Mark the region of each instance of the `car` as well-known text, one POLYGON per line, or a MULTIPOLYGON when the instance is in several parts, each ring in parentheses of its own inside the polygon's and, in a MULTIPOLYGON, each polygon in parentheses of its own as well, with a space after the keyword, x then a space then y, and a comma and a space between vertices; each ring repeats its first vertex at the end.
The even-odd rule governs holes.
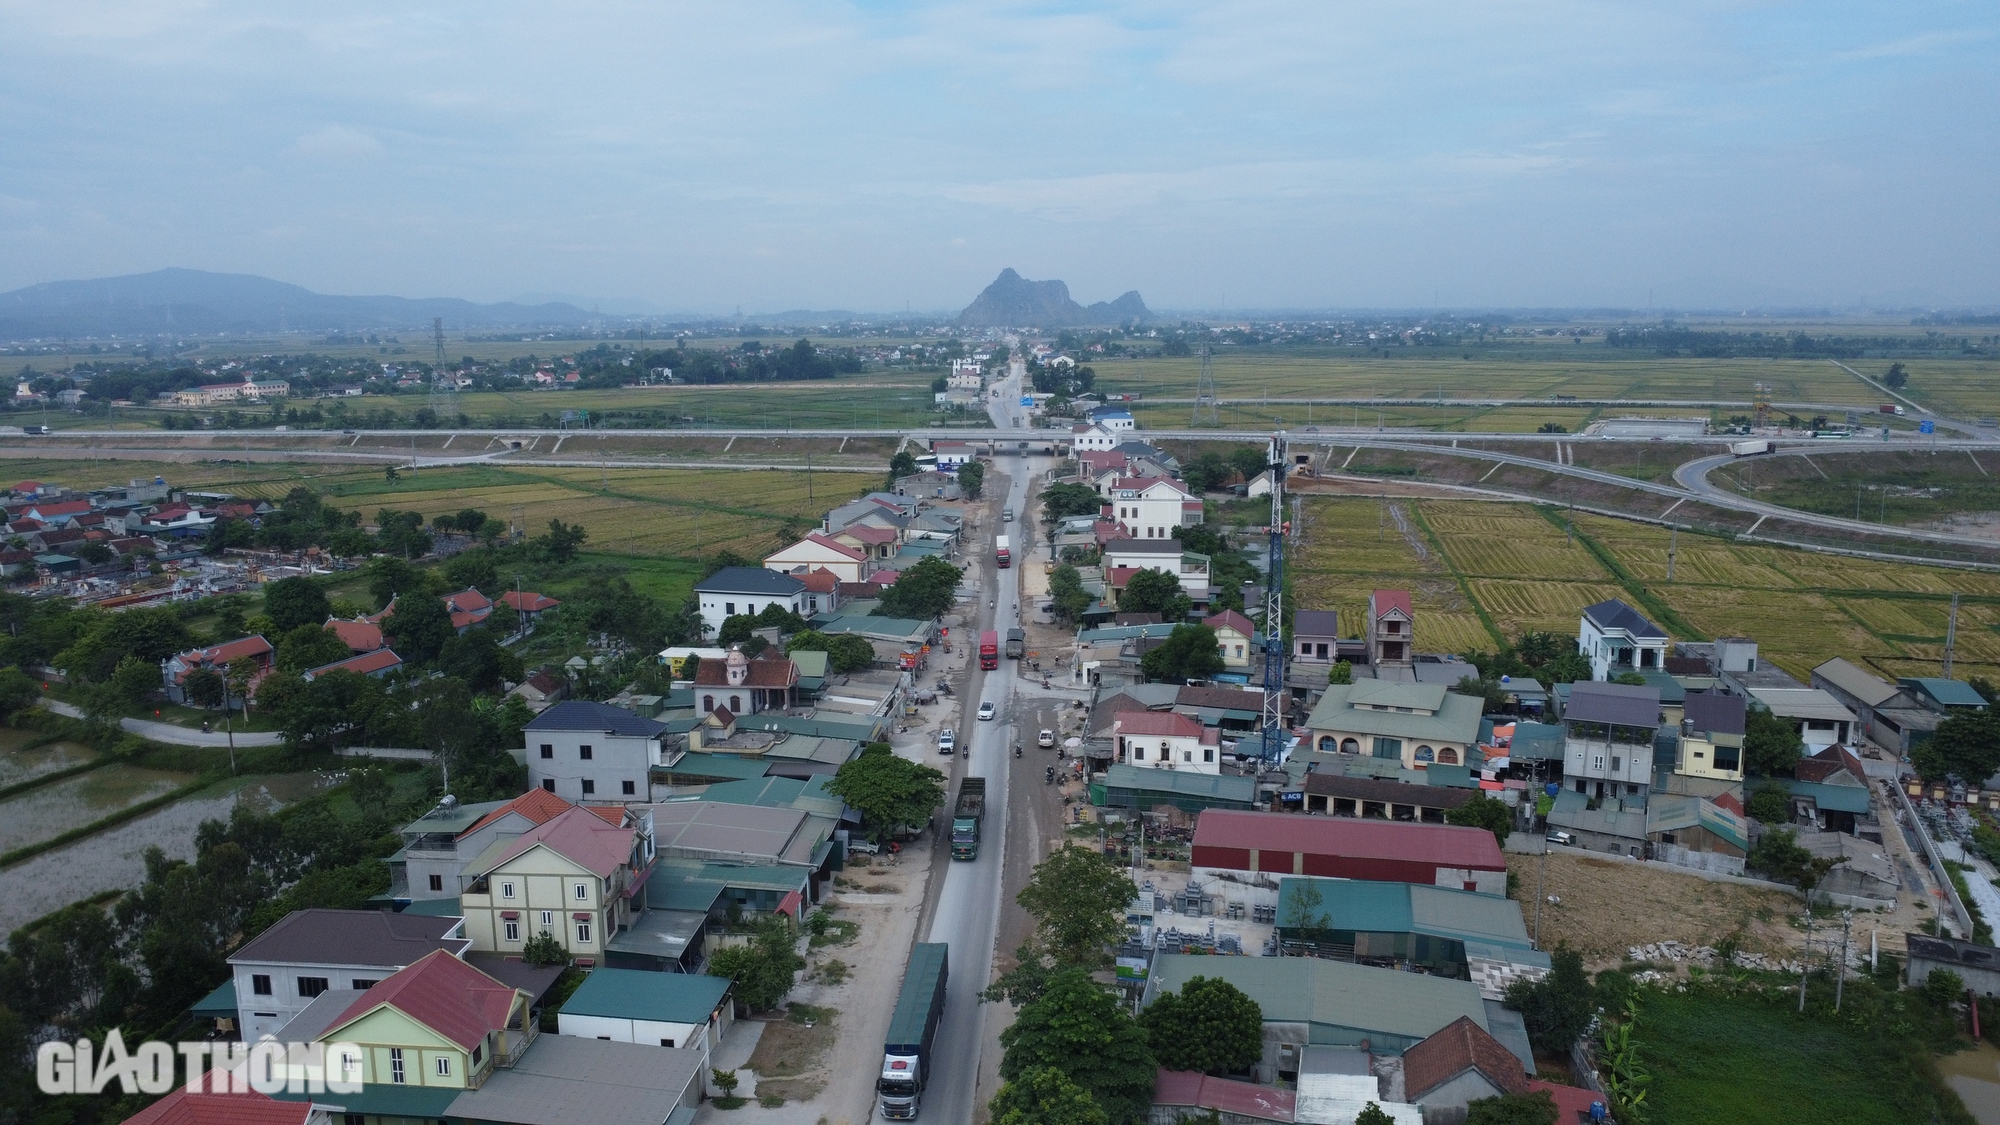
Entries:
POLYGON ((847 851, 855 854, 878 855, 882 847, 873 841, 850 837, 846 847, 847 851))
POLYGON ((1575 838, 1571 833, 1564 831, 1553 831, 1546 834, 1545 842, 1562 846, 1574 846, 1575 838))
POLYGON ((981 703, 977 713, 978 721, 991 721, 997 714, 997 705, 991 701, 986 701, 981 703))
POLYGON ((1046 749, 1055 747, 1057 737, 1052 729, 1043 728, 1037 736, 1037 747, 1046 749))
POLYGON ((938 735, 938 753, 951 756, 955 751, 955 731, 951 728, 943 728, 938 735))

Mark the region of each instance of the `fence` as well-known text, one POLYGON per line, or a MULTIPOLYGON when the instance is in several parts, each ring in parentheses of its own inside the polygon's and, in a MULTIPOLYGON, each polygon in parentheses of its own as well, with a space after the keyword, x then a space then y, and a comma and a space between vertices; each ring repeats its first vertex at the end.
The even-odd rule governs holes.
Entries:
POLYGON ((1973 932, 1971 916, 1943 865, 1943 858, 1924 823, 1917 813, 1907 794, 1899 784, 1888 782, 1885 787, 1894 793, 1897 801, 1899 826, 1908 834, 1914 835, 1921 846, 1925 860, 1943 896, 1952 908, 1954 922, 1959 926, 1963 935, 1969 939, 1973 932))

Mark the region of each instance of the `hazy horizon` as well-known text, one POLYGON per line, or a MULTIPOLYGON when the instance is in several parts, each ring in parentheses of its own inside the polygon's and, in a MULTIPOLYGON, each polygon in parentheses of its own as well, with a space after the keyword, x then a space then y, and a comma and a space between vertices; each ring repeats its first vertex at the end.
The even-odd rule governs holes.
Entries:
POLYGON ((309 12, 244 3, 178 7, 113 1, 94 5, 7 5, 10 34, 0 41, 0 289, 177 267, 261 275, 329 294, 561 299, 645 312, 956 311, 1007 266, 1032 279, 1061 278, 1085 305, 1137 288, 1157 310, 1993 306, 2000 300, 2000 216, 1991 204, 2000 155, 1999 15, 1971 4, 1682 5, 1196 4, 600 4, 584 10, 500 6, 419 12, 377 3, 309 12))

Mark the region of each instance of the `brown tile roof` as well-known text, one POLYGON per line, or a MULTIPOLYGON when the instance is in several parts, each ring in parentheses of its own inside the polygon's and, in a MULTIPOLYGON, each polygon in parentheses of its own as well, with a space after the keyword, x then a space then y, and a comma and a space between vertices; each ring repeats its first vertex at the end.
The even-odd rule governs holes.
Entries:
POLYGON ((1839 774, 1846 773, 1851 775, 1854 781, 1866 786, 1865 769, 1856 757, 1841 746, 1831 745, 1815 755, 1801 759, 1796 766, 1794 772, 1797 780, 1811 782, 1825 782, 1839 774))
POLYGON ((1200 738, 1203 733, 1203 726, 1194 719, 1173 712, 1140 710, 1119 713, 1114 717, 1115 733, 1122 736, 1133 735, 1200 738))
POLYGON ((528 591, 521 592, 507 591, 502 596, 500 600, 518 612, 542 612, 560 605, 560 601, 536 592, 528 591))
POLYGON ((227 1092, 228 1078, 223 1075, 219 1091, 211 1086, 198 1093, 190 1093, 184 1084, 178 1085, 165 1097, 125 1120, 124 1125, 304 1125, 314 1108, 309 1101, 280 1101, 252 1090, 237 1093, 227 1092))
POLYGON ((1175 706, 1261 711, 1264 701, 1264 693, 1212 686, 1182 686, 1175 695, 1175 706))
POLYGON ((384 647, 384 637, 380 626, 366 621, 350 621, 329 617, 324 627, 332 630, 352 651, 359 653, 371 652, 384 647))
POLYGON ((775 660, 760 658, 746 662, 746 680, 740 685, 730 685, 727 678, 728 669, 725 661, 705 660, 698 666, 695 683, 696 687, 713 687, 724 688, 732 686, 765 689, 782 689, 795 686, 798 678, 797 666, 788 657, 775 660))
POLYGON ((633 830, 608 824, 600 817, 582 808, 572 808, 537 826, 514 840, 488 868, 485 874, 538 845, 544 846, 603 878, 608 878, 631 858, 634 836, 633 830))
POLYGON ((1218 628, 1226 626, 1235 630, 1247 638, 1255 635, 1255 627, 1247 617, 1233 610, 1225 610, 1205 618, 1204 624, 1212 628, 1218 628))
POLYGON ((385 1004, 468 1050, 482 1043, 490 1032, 505 1029, 518 993, 464 962, 441 951, 428 956, 371 987, 328 1028, 328 1034, 385 1004))
POLYGON ((510 813, 519 813, 534 824, 539 825, 576 806, 555 794, 544 789, 536 788, 527 791, 484 816, 459 834, 460 839, 510 813))
POLYGON ((1461 1017, 1408 1050, 1403 1056, 1406 1097, 1415 1100, 1453 1078, 1470 1070, 1476 1070, 1505 1093, 1525 1093, 1528 1089, 1528 1081, 1522 1064, 1514 1054, 1468 1017, 1461 1017))

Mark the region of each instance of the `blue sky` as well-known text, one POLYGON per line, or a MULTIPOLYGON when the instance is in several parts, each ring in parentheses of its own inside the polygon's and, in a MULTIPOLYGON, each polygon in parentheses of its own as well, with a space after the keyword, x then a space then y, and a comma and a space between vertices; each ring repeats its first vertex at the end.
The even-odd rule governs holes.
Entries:
POLYGON ((179 266, 264 274, 327 292, 494 298, 553 292, 695 310, 957 308, 1006 265, 1032 278, 1062 277, 1085 303, 1138 287, 1155 308, 1388 306, 2000 304, 2000 10, 1990 3, 1446 2, 1173 3, 388 3, 0 2, 0 287, 179 266))

